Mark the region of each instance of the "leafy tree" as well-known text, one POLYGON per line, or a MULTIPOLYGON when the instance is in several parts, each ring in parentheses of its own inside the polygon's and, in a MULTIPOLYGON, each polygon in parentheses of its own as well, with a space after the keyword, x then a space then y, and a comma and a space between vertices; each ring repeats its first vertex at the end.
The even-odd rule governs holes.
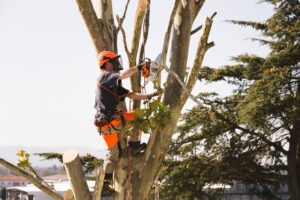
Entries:
POLYGON ((180 177, 193 181, 197 181, 200 189, 205 183, 229 183, 234 180, 239 180, 248 184, 259 184, 270 194, 274 188, 268 186, 278 187, 279 183, 287 183, 292 200, 300 199, 300 67, 299 63, 300 59, 300 0, 264 0, 274 6, 274 14, 264 22, 240 21, 230 21, 235 24, 252 27, 262 33, 262 38, 252 39, 270 47, 270 52, 265 58, 255 55, 243 54, 232 58, 236 64, 217 68, 203 67, 199 75, 200 80, 210 82, 223 81, 236 87, 231 94, 223 98, 214 93, 199 94, 199 98, 212 108, 197 106, 182 117, 184 124, 178 127, 179 136, 173 145, 171 161, 167 160, 167 173, 166 180, 170 180, 173 185, 177 179, 179 185, 173 189, 193 193, 193 190, 187 190, 186 184, 179 183, 180 177), (175 170, 170 171, 171 167, 175 170))

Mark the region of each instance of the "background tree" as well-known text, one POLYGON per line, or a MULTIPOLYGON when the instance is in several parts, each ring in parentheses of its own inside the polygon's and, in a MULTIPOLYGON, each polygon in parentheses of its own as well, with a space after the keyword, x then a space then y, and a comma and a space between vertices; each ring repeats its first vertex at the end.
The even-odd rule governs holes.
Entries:
POLYGON ((270 47, 270 53, 265 57, 254 55, 244 54, 234 57, 235 64, 216 69, 207 67, 202 68, 199 74, 199 79, 209 82, 223 81, 236 87, 231 94, 223 98, 214 93, 199 94, 199 98, 209 105, 211 110, 199 105, 183 116, 184 125, 179 126, 179 138, 174 142, 173 155, 182 158, 171 162, 166 165, 175 169, 167 178, 173 185, 175 178, 186 175, 189 181, 197 181, 200 187, 205 183, 229 183, 233 180, 239 180, 245 183, 258 183, 268 190, 267 185, 277 186, 281 183, 287 183, 291 199, 300 199, 300 93, 300 64, 300 34, 299 30, 300 20, 300 2, 296 0, 265 0, 274 6, 274 14, 264 22, 240 21, 230 21, 236 24, 251 27, 262 32, 262 38, 252 39, 270 47), (193 174, 196 170, 197 177, 193 174))

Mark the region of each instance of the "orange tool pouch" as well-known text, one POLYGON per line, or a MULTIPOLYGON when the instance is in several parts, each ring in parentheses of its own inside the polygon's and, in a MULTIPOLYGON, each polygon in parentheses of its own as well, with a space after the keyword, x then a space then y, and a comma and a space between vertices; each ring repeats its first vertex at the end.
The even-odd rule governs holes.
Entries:
POLYGON ((125 120, 127 122, 131 121, 135 119, 136 115, 134 112, 122 112, 119 117, 117 117, 111 121, 106 121, 106 124, 104 120, 99 119, 96 117, 94 122, 95 126, 97 126, 98 131, 103 137, 109 149, 112 149, 118 142, 118 131, 119 131, 126 125, 123 121, 125 120), (124 118, 124 120, 121 119, 124 118))

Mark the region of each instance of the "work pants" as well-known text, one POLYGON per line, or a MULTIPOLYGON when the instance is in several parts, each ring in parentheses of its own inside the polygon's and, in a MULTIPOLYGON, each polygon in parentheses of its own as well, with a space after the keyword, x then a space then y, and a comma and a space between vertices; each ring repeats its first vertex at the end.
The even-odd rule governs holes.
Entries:
MULTIPOLYGON (((118 136, 122 134, 122 130, 124 127, 122 121, 123 120, 119 117, 110 122, 109 124, 106 124, 98 128, 102 135, 107 145, 109 151, 106 156, 104 163, 104 165, 106 165, 105 173, 113 173, 114 171, 114 165, 118 160, 120 151, 118 143, 119 141, 118 136)), ((124 112, 122 113, 124 118, 126 122, 126 124, 131 121, 133 121, 136 117, 136 113, 133 111, 129 112, 124 112)), ((139 134, 133 134, 131 135, 135 137, 130 137, 130 141, 139 141, 140 139, 139 134)), ((140 131, 138 130, 132 130, 135 131, 140 131)))

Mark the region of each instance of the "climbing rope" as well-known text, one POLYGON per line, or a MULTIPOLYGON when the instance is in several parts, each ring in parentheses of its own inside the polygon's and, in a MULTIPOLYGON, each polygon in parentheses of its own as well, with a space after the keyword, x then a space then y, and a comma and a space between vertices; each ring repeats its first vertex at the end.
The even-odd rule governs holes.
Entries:
POLYGON ((127 165, 128 171, 127 169, 128 176, 127 181, 128 179, 127 186, 128 190, 127 191, 127 198, 128 200, 132 200, 132 196, 131 195, 132 191, 131 178, 131 155, 128 149, 128 161, 127 165))

